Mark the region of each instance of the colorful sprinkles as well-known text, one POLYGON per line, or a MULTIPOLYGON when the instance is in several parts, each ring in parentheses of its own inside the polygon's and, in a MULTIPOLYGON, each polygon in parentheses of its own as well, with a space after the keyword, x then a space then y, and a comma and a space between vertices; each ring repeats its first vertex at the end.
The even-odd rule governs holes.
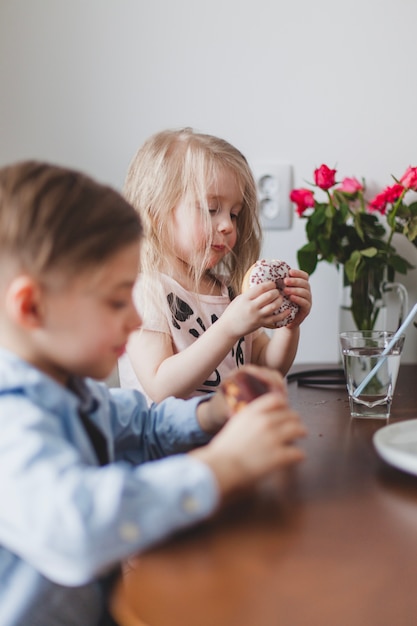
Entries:
MULTIPOLYGON (((272 260, 261 259, 256 262, 250 272, 249 279, 249 287, 271 280, 275 282, 278 290, 282 293, 284 288, 284 283, 283 279, 287 276, 290 269, 290 266, 284 261, 274 259, 272 260)), ((275 327, 278 328, 286 325, 293 321, 299 308, 298 306, 292 302, 284 295, 284 300, 277 313, 281 313, 289 309, 291 311, 290 315, 280 322, 276 323, 275 327)))

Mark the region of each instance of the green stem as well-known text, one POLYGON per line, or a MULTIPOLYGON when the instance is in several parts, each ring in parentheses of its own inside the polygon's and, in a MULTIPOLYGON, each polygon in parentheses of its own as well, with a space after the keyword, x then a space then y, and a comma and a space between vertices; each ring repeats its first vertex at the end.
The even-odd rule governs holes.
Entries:
POLYGON ((333 210, 333 211, 335 210, 335 206, 334 206, 332 197, 328 189, 327 188, 326 193, 327 195, 329 200, 329 204, 333 210))
POLYGON ((401 194, 398 199, 393 206, 390 216, 391 219, 392 217, 393 222, 393 226, 391 226, 391 229, 390 234, 387 241, 388 246, 390 246, 393 236, 395 232, 395 219, 399 206, 400 206, 407 191, 408 190, 404 188, 401 194))

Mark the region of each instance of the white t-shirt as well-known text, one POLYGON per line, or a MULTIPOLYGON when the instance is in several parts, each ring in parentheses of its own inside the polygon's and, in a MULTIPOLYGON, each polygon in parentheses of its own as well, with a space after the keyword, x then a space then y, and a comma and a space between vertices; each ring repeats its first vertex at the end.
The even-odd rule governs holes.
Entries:
MULTIPOLYGON (((230 302, 227 286, 222 284, 222 295, 202 295, 186 291, 177 281, 165 275, 161 275, 162 282, 167 304, 166 310, 156 308, 148 312, 144 328, 148 331, 162 332, 170 335, 175 353, 179 353, 189 346, 210 326, 221 316, 230 302)), ((261 330, 258 330, 238 340, 224 359, 209 377, 191 396, 196 396, 215 391, 223 379, 233 370, 251 362, 252 346, 254 339, 261 330)), ((133 388, 143 390, 134 372, 129 356, 125 353, 119 360, 119 367, 120 385, 124 388, 133 388)), ((134 290, 134 300, 139 312, 143 310, 143 290, 141 290, 141 281, 139 277, 134 290)), ((179 376, 183 375, 178 371, 179 376)))

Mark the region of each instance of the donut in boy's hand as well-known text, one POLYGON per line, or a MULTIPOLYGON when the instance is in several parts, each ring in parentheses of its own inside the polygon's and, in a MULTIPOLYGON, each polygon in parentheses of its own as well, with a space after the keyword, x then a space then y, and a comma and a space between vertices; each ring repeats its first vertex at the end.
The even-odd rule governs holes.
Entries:
POLYGON ((225 379, 221 384, 219 388, 227 402, 232 414, 235 414, 260 395, 271 391, 272 387, 267 383, 261 379, 243 370, 239 370, 225 379))
POLYGON ((287 276, 291 268, 285 261, 277 260, 269 260, 261 259, 251 266, 244 276, 242 287, 242 292, 246 291, 249 287, 268 281, 274 281, 277 288, 283 296, 283 302, 276 313, 282 313, 287 310, 290 310, 290 314, 283 320, 272 325, 266 326, 269 328, 278 328, 287 325, 293 321, 299 309, 298 305, 292 302, 284 295, 283 291, 285 287, 283 279, 287 276))

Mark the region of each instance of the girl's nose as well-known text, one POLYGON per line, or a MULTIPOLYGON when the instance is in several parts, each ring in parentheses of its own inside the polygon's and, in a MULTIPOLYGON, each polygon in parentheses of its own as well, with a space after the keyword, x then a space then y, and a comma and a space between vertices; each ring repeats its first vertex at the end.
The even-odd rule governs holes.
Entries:
POLYGON ((223 232, 227 233, 232 232, 233 228, 233 223, 231 219, 230 215, 222 215, 224 216, 219 216, 218 229, 221 232, 223 232))

